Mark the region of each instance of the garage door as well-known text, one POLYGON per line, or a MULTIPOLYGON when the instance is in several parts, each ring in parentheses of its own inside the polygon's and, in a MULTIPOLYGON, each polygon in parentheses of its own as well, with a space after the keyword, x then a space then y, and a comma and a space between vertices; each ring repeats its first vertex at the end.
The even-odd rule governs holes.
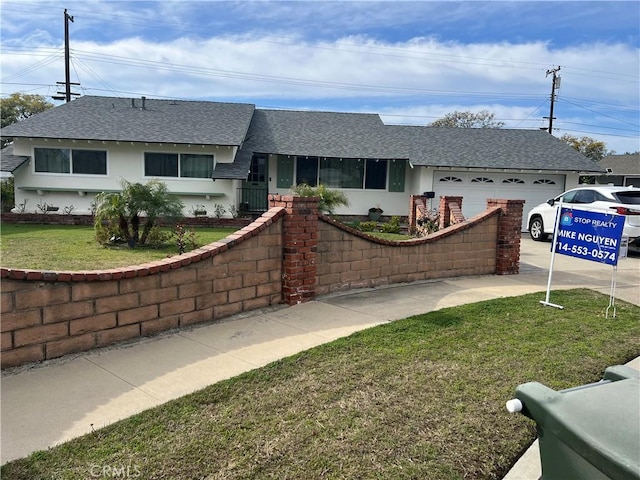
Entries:
POLYGON ((525 200, 523 216, 523 231, 527 230, 526 221, 526 214, 531 208, 557 195, 561 194, 564 190, 564 175, 509 173, 470 172, 444 171, 434 173, 434 188, 436 199, 440 196, 463 196, 462 207, 463 215, 468 218, 486 210, 486 199, 491 198, 525 200))

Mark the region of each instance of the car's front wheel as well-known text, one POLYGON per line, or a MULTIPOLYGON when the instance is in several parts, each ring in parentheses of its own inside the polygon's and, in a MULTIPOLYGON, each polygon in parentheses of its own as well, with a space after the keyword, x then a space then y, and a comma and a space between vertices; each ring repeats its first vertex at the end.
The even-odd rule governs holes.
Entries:
POLYGON ((542 241, 546 240, 547 236, 544 232, 544 227, 543 222, 541 217, 534 217, 531 221, 529 226, 529 230, 530 236, 534 241, 542 241))

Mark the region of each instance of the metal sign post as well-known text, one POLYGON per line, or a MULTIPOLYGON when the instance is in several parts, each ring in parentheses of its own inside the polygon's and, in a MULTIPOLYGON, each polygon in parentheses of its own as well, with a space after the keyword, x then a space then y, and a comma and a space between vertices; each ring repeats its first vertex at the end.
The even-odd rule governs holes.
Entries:
POLYGON ((563 306, 555 304, 549 302, 550 298, 550 292, 552 280, 554 263, 556 250, 556 244, 558 235, 560 219, 560 214, 562 210, 562 198, 561 196, 558 209, 556 212, 556 216, 552 244, 552 251, 549 272, 547 288, 545 300, 540 302, 541 304, 552 307, 561 309, 565 308, 563 306))
POLYGON ((549 302, 550 289, 555 255, 557 253, 600 263, 605 263, 614 267, 612 279, 609 308, 613 307, 615 316, 615 294, 617 263, 621 253, 622 237, 625 217, 618 214, 597 212, 567 208, 563 208, 561 199, 557 212, 552 245, 552 254, 546 300, 539 303, 558 308, 564 308, 549 302))
MULTIPOLYGON (((606 310, 605 314, 605 318, 609 318, 609 312, 612 308, 612 318, 616 318, 615 296, 615 292, 617 284, 617 264, 613 268, 613 272, 611 285, 610 292, 609 304, 606 310)), ((628 250, 628 245, 629 237, 623 235, 622 237, 618 254, 618 258, 626 258, 628 250)))

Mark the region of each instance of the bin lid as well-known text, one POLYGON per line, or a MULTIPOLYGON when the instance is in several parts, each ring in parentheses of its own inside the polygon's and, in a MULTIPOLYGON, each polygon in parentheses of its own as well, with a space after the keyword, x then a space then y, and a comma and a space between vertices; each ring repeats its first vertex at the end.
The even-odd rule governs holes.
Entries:
POLYGON ((610 382, 604 382, 562 392, 557 392, 536 382, 521 385, 516 391, 516 395, 524 404, 524 413, 535 421, 542 430, 544 435, 554 435, 592 465, 610 477, 620 479, 640 479, 640 382, 638 378, 628 378, 610 382))

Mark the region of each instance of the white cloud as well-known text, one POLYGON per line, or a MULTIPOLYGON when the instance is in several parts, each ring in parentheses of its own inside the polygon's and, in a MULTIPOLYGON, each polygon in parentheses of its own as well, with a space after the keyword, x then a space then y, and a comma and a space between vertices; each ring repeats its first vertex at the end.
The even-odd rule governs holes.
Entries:
MULTIPOLYGON (((77 16, 72 28, 72 81, 80 81, 83 93, 103 95, 138 95, 240 101, 260 104, 316 108, 319 103, 332 110, 371 111, 403 116, 408 120, 394 123, 426 123, 455 110, 489 110, 513 128, 539 128, 547 114, 551 82, 545 70, 561 64, 562 85, 556 112, 559 126, 570 117, 572 122, 630 129, 638 133, 640 50, 633 38, 613 40, 585 34, 559 44, 560 32, 578 24, 584 33, 596 29, 593 19, 608 9, 621 9, 606 2, 594 2, 581 9, 561 5, 562 17, 545 19, 558 33, 539 22, 541 34, 525 36, 552 6, 528 2, 400 2, 153 2, 71 2, 68 8, 77 16), (472 42, 462 37, 489 31, 496 15, 504 20, 505 29, 513 29, 508 19, 524 17, 522 39, 500 39, 498 34, 472 42), (460 31, 461 21, 469 27, 460 31)), ((45 85, 37 93, 50 95, 64 74, 61 46, 62 9, 41 9, 29 2, 24 10, 9 2, 2 2, 3 10, 10 7, 13 22, 21 22, 21 30, 2 13, 3 50, 0 59, 1 80, 45 85)), ((2 93, 36 88, 4 83, 2 93)), ((638 139, 609 137, 608 143, 627 144, 638 139)), ((632 136, 635 132, 620 131, 616 134, 632 136)))

